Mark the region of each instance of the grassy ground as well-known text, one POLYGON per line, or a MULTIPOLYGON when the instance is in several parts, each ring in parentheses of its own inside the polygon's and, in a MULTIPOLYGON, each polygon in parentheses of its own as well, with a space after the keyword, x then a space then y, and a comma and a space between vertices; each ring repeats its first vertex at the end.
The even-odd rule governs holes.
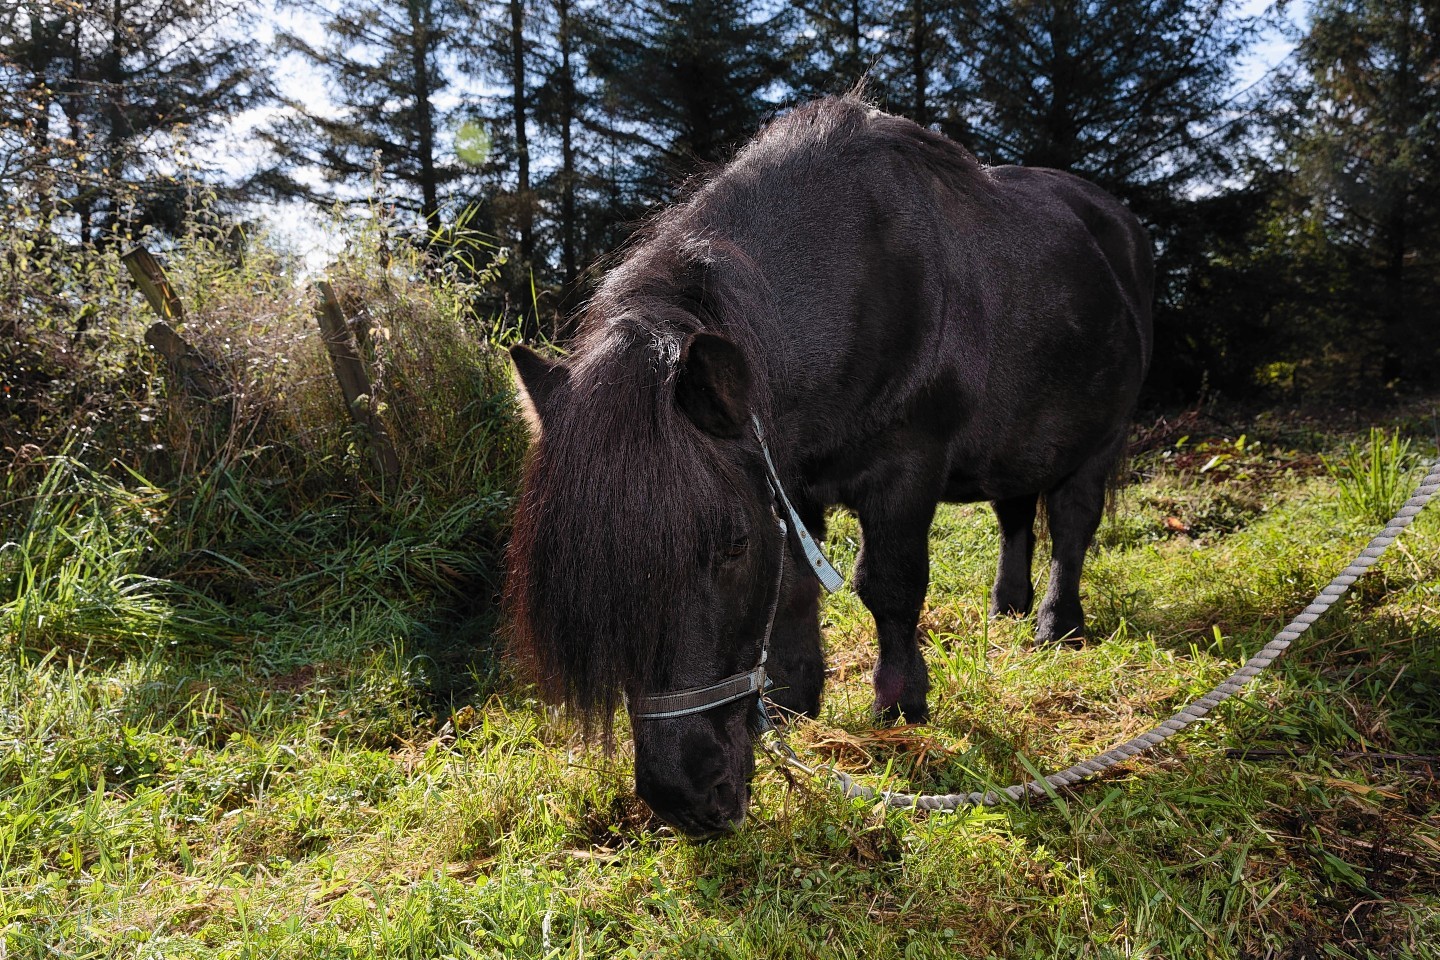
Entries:
MULTIPOLYGON (((333 543, 327 563, 227 579, 250 591, 231 597, 137 574, 168 518, 166 494, 136 479, 106 479, 60 463, 1 561, 15 592, 0 619, 0 789, 0 957, 651 957, 1197 957, 1440 956, 1440 508, 1431 509, 1349 597, 1249 691, 1161 749, 1063 798, 932 817, 845 802, 761 766, 752 817, 737 835, 697 846, 668 831, 633 797, 626 743, 607 757, 509 677, 461 601, 442 588, 465 541, 421 508, 380 535, 321 514, 272 535, 276 552, 292 538, 333 543)), ((1373 523, 1324 468, 1319 455, 1343 456, 1344 429, 1296 418, 1226 423, 1193 412, 1144 430, 1141 455, 1087 569, 1085 591, 1096 637, 1083 648, 1031 649, 1028 621, 987 622, 983 612, 998 547, 988 508, 944 507, 933 531, 928 630, 935 722, 923 728, 874 730, 868 717, 873 628, 859 600, 844 590, 824 610, 832 673, 822 720, 790 735, 800 753, 906 789, 957 790, 1059 767, 1143 730, 1209 687, 1267 639, 1365 542, 1373 523)), ((857 530, 840 516, 832 524, 833 560, 850 569, 857 530)), ((1391 422, 1426 437, 1436 407, 1428 403, 1391 422)), ((216 549, 193 560, 220 578, 233 555, 216 549)), ((267 550, 262 527, 249 527, 249 557, 267 550)))

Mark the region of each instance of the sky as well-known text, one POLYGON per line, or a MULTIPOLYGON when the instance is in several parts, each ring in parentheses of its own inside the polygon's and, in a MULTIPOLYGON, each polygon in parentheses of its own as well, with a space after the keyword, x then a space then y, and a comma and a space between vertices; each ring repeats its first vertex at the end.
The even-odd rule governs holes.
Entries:
MULTIPOLYGON (((262 224, 274 240, 302 257, 308 273, 318 272, 336 254, 342 242, 330 217, 303 202, 265 202, 252 204, 247 214, 262 224)), ((216 140, 212 160, 228 175, 238 180, 264 166, 268 150, 256 133, 286 109, 273 103, 248 110, 232 121, 216 140)), ((299 57, 291 54, 278 60, 273 78, 281 96, 305 103, 311 110, 324 113, 335 109, 327 94, 324 78, 299 57)), ((267 47, 281 28, 298 35, 315 46, 324 45, 324 32, 317 17, 267 0, 254 28, 254 37, 267 47)), ((1262 36, 1236 70, 1237 92, 1254 84, 1289 58, 1295 46, 1281 31, 1270 29, 1262 36)), ((1239 11, 1246 16, 1260 16, 1273 6, 1272 0, 1242 0, 1239 11)), ((1303 1, 1289 4, 1282 15, 1294 27, 1301 25, 1309 6, 1303 1)), ((485 91, 446 90, 442 107, 454 106, 462 95, 485 91)), ((320 183, 318 174, 310 173, 309 182, 320 183)))

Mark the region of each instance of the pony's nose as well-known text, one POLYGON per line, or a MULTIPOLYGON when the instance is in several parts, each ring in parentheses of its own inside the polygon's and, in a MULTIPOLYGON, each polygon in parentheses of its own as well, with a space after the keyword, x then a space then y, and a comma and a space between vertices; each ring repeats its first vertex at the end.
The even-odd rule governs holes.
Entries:
POLYGON ((748 796, 742 797, 730 782, 722 781, 711 788, 706 807, 710 820, 716 824, 718 829, 733 829, 739 826, 745 817, 748 804, 748 796))
POLYGON ((719 778, 707 786, 692 784, 678 788, 666 789, 654 783, 642 784, 639 793, 659 816, 689 836, 698 839, 712 837, 735 830, 744 820, 748 805, 748 787, 738 787, 727 779, 719 778))
POLYGON ((748 809, 748 788, 738 789, 727 779, 721 779, 710 787, 707 793, 696 806, 692 813, 693 819, 702 830, 711 835, 733 831, 742 824, 748 809))

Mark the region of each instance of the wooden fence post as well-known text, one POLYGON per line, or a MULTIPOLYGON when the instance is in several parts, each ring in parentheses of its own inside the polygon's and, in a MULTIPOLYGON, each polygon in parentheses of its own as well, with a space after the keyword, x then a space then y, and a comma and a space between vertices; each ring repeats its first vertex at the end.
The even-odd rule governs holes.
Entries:
POLYGON ((338 299, 328 281, 321 280, 316 285, 320 300, 317 320, 348 410, 354 422, 366 432, 370 441, 372 459, 387 484, 399 478, 400 464, 389 434, 377 413, 373 388, 338 299))
POLYGON ((216 399, 227 392, 223 384, 215 375, 215 366, 206 356, 186 341, 167 321, 184 319, 184 307, 170 284, 161 265, 147 249, 137 244, 121 256, 133 281, 159 319, 147 329, 143 339, 165 358, 176 378, 192 392, 205 399, 216 399))
POLYGON ((122 255, 122 259, 135 283, 161 321, 184 320, 183 305, 173 290, 160 264, 144 246, 137 244, 122 255))

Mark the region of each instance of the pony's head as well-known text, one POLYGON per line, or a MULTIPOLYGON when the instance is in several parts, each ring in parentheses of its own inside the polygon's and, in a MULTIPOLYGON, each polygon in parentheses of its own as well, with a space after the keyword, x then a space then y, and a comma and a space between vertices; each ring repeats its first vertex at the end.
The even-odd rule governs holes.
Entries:
POLYGON ((755 668, 785 553, 773 518, 763 459, 750 426, 756 402, 749 365, 741 348, 677 310, 676 317, 606 323, 565 362, 550 361, 522 346, 512 352, 533 441, 509 552, 506 608, 513 640, 530 659, 541 686, 593 725, 606 728, 621 701, 628 703, 635 745, 636 790, 661 817, 693 836, 733 828, 745 817, 753 768, 754 696, 682 716, 641 719, 635 705, 659 694, 709 685, 755 668))

